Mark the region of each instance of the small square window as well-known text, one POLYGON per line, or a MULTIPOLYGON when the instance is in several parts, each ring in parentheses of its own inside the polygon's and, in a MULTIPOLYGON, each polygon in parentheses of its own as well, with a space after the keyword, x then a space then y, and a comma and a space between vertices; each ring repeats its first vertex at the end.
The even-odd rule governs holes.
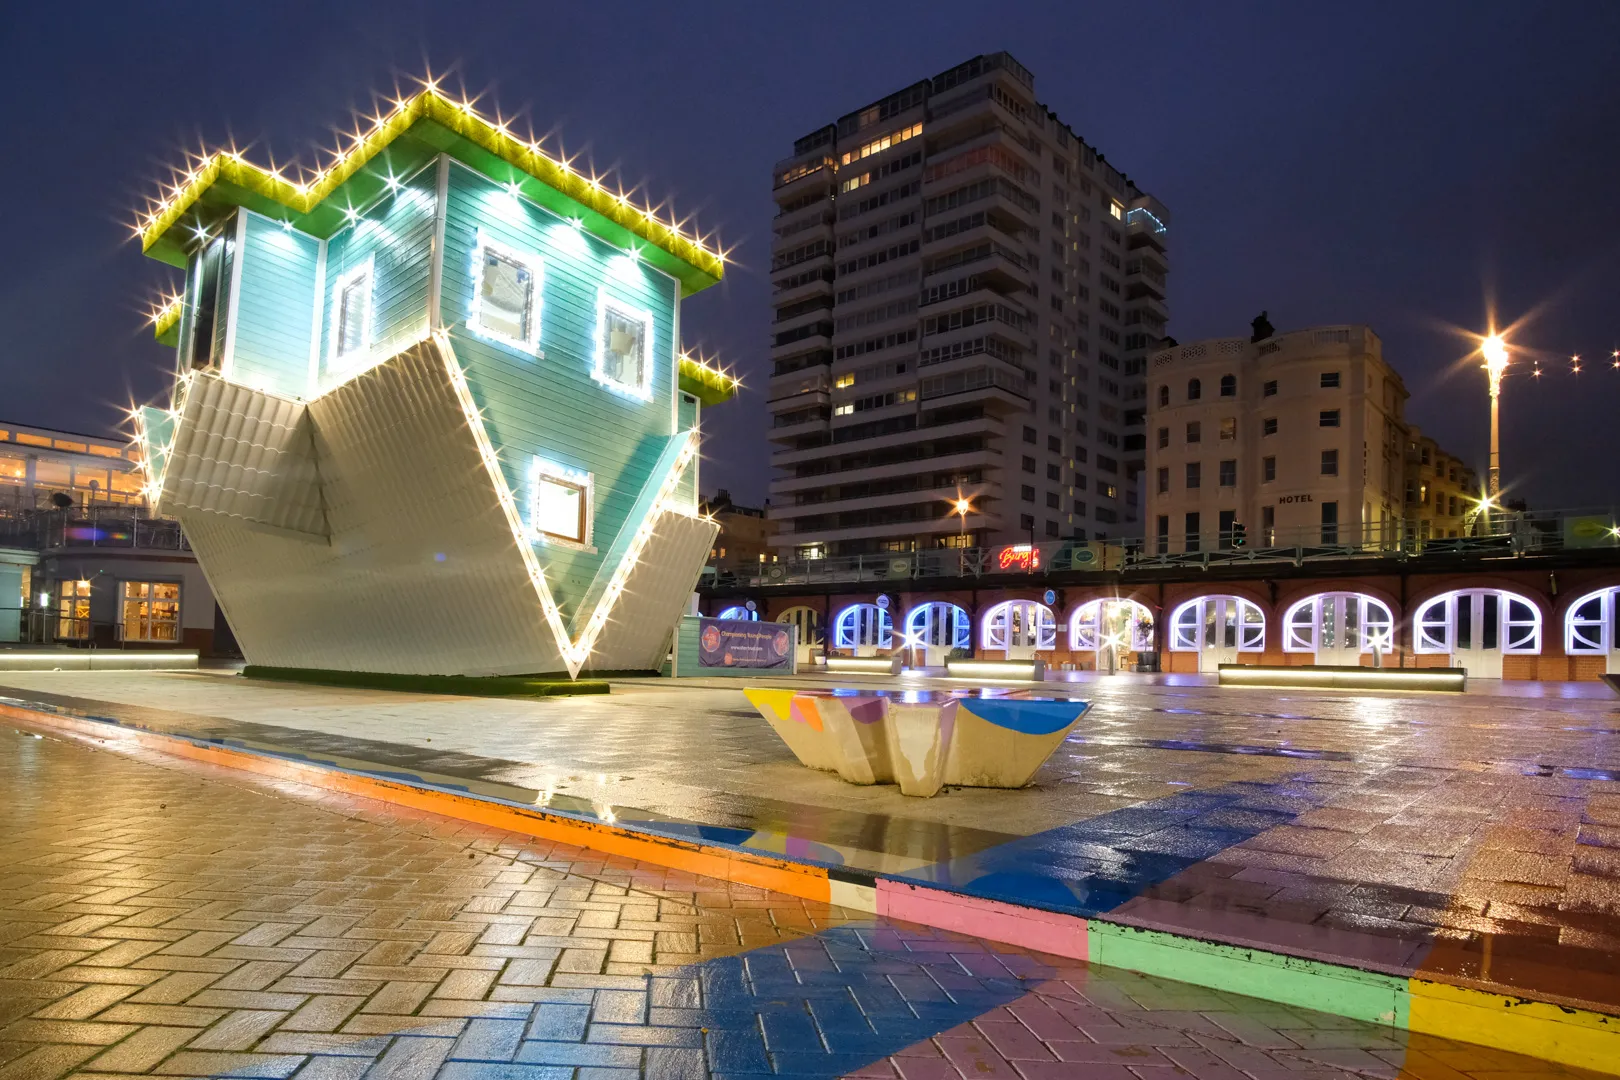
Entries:
POLYGON ((1236 487, 1236 459, 1228 459, 1219 462, 1218 473, 1219 487, 1236 487))
POLYGON ((1047 479, 1056 481, 1061 479, 1061 467, 1055 464, 1047 464, 1047 479))
POLYGON ((1263 387, 1263 397, 1275 396, 1278 392, 1278 382, 1274 380, 1264 382, 1263 387))
POLYGON ((1021 497, 1022 501, 1033 503, 1035 499, 1035 490, 1033 486, 1027 485, 1021 485, 1021 497))
POLYGON ((1030 456, 1023 456, 1021 466, 1023 471, 1029 473, 1034 473, 1036 470, 1036 462, 1034 458, 1030 456))
POLYGON ((1158 448, 1168 448, 1170 441, 1169 427, 1162 427, 1158 429, 1158 448))
POLYGON ((1191 421, 1186 423, 1186 441, 1189 445, 1201 442, 1201 423, 1198 421, 1191 421))
POLYGON ((1274 482, 1276 478, 1276 459, 1273 455, 1263 458, 1263 482, 1267 483, 1274 482))
POLYGON ((1278 419, 1273 417, 1263 419, 1262 426, 1262 434, 1265 436, 1275 435, 1278 430, 1278 419))
POLYGON ((1034 528, 1034 519, 1032 515, 1026 514, 1020 515, 1020 529, 1027 531, 1034 528))
POLYGON ((1196 489, 1201 487, 1201 464, 1197 462, 1186 463, 1185 486, 1189 489, 1196 489))
POLYGON ((476 333, 531 352, 537 352, 540 338, 541 260, 536 256, 514 251, 493 243, 480 232, 475 250, 476 279, 468 326, 476 333))
POLYGON ((1060 498, 1058 494, 1054 492, 1046 492, 1046 505, 1050 508, 1055 509, 1060 506, 1060 498))
POLYGON ((587 548, 591 542, 593 479, 591 475, 564 468, 536 458, 531 468, 530 479, 530 530, 533 539, 550 541, 587 548))
POLYGON ((1319 427, 1332 427, 1336 428, 1340 426, 1340 410, 1322 410, 1319 415, 1319 427))
POLYGON ((1338 454, 1338 449, 1322 450, 1320 467, 1321 475, 1328 476, 1337 476, 1339 471, 1338 454))
POLYGON ((1170 492, 1170 471, 1168 467, 1160 467, 1157 471, 1157 492, 1162 494, 1170 492))
POLYGON ((1341 385, 1340 373, 1336 371, 1331 372, 1322 372, 1320 378, 1320 387, 1325 389, 1328 388, 1339 388, 1341 385))
POLYGON ((604 295, 600 298, 596 366, 592 376, 599 382, 643 399, 650 399, 652 368, 650 353, 653 331, 652 315, 604 295))
POLYGON ((372 298, 373 260, 368 257, 364 262, 338 277, 335 283, 332 303, 330 367, 346 367, 367 354, 370 348, 372 331, 372 298))

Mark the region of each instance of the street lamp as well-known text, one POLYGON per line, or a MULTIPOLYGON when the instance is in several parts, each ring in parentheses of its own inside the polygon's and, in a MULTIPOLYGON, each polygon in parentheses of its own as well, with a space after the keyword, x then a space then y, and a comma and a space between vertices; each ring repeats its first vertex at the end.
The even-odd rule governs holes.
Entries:
POLYGON ((969 498, 959 496, 954 502, 952 512, 959 516, 959 535, 965 535, 965 518, 972 510, 972 505, 969 498))
POLYGON ((1481 350, 1489 380, 1491 420, 1490 427, 1490 447, 1486 506, 1495 502, 1500 492, 1499 421, 1500 385, 1509 361, 1508 347, 1500 334, 1492 333, 1483 340, 1481 350))

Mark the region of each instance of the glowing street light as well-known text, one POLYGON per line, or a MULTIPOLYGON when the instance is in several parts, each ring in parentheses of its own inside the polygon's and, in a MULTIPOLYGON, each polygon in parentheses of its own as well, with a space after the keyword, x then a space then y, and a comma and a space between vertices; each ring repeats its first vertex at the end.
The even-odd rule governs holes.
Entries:
POLYGON ((1500 492, 1499 419, 1499 403, 1501 382, 1509 361, 1509 353, 1507 345, 1500 334, 1492 333, 1482 341, 1481 350, 1489 380, 1491 418, 1490 427, 1490 448, 1487 484, 1487 499, 1482 506, 1482 510, 1494 503, 1500 492))
POLYGON ((965 535, 965 518, 973 509, 970 499, 959 494, 953 503, 952 512, 959 517, 959 535, 965 535))

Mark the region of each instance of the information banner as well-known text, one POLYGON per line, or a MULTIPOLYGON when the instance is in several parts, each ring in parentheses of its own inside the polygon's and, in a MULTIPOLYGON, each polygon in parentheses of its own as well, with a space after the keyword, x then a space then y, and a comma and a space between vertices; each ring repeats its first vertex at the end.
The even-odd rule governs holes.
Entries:
POLYGON ((791 668, 793 659, 793 637, 791 625, 742 620, 701 618, 699 622, 699 663, 700 667, 753 668, 791 668))

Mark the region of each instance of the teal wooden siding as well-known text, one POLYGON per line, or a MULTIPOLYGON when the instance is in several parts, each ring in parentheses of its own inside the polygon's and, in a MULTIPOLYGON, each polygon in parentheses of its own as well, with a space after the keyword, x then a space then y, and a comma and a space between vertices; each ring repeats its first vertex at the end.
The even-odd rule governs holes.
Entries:
POLYGON ((364 211, 355 224, 328 239, 321 311, 322 333, 319 358, 320 390, 324 391, 362 368, 384 360, 425 337, 429 330, 427 299, 430 275, 436 190, 435 167, 430 165, 404 182, 399 189, 364 211), (364 264, 368 258, 372 260, 372 286, 373 324, 369 359, 333 368, 330 361, 334 292, 346 273, 364 264))
POLYGON ((239 255, 243 276, 237 307, 231 379, 282 396, 303 398, 309 394, 311 339, 314 331, 316 279, 321 247, 319 240, 299 232, 283 229, 279 223, 244 210, 247 222, 245 242, 239 255))
POLYGON ((462 166, 451 165, 443 258, 442 315, 509 482, 527 519, 530 468, 535 456, 594 476, 592 552, 539 542, 535 548, 555 597, 573 619, 607 552, 613 548, 672 433, 676 281, 462 166), (540 355, 477 335, 468 328, 474 285, 473 260, 479 229, 495 244, 541 258, 540 355), (644 400, 615 391, 593 380, 599 293, 649 313, 653 320, 651 400, 644 400))
MULTIPOLYGON (((689 394, 679 392, 677 407, 677 430, 686 431, 697 426, 700 412, 698 401, 689 394)), ((698 462, 695 458, 682 477, 677 490, 677 497, 681 500, 682 504, 695 509, 698 498, 697 488, 699 471, 698 462)))

